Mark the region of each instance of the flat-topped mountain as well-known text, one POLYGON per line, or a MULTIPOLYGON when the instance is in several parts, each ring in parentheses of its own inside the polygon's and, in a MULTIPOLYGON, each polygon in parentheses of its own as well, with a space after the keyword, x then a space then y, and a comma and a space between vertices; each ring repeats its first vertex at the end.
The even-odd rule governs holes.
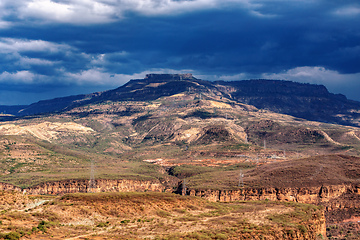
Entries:
POLYGON ((109 101, 148 101, 181 93, 196 94, 200 97, 217 99, 218 98, 226 98, 232 101, 252 105, 260 109, 266 109, 278 113, 285 113, 293 116, 310 120, 348 125, 359 126, 358 117, 359 119, 360 102, 348 100, 344 95, 329 93, 325 86, 321 85, 305 84, 288 81, 276 80, 252 80, 230 81, 217 81, 215 82, 197 79, 190 74, 149 74, 143 79, 135 79, 116 89, 84 95, 79 95, 40 101, 27 106, 0 106, 0 112, 12 114, 16 116, 24 116, 40 114, 60 112, 89 104, 98 103, 109 101))
POLYGON ((219 87, 226 86, 228 87, 222 90, 230 95, 228 97, 239 102, 255 106, 260 109, 267 109, 279 113, 288 114, 293 116, 310 120, 323 122, 336 123, 347 125, 360 125, 353 120, 359 118, 358 110, 360 109, 360 103, 355 101, 348 100, 344 95, 329 93, 324 85, 305 84, 288 81, 272 80, 247 80, 249 81, 217 82, 219 87))

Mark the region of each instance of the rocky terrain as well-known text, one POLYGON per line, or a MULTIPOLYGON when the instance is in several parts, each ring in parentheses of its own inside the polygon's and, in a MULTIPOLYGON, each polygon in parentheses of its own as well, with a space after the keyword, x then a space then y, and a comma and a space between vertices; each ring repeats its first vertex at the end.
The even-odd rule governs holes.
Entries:
POLYGON ((321 239, 325 234, 325 220, 322 208, 311 205, 265 201, 249 202, 217 203, 207 201, 203 199, 166 193, 112 193, 68 194, 54 198, 29 197, 21 194, 0 191, 0 202, 3 209, 0 218, 0 237, 7 239, 65 239, 246 239, 321 239))
POLYGON ((263 109, 267 109, 275 112, 287 114, 301 118, 316 121, 338 123, 348 125, 350 124, 358 126, 355 119, 359 118, 358 110, 359 108, 359 102, 347 100, 345 96, 340 94, 335 94, 329 93, 325 86, 321 85, 303 84, 287 81, 265 80, 248 80, 250 81, 217 82, 218 86, 226 86, 225 90, 231 98, 239 102, 248 104, 263 109))
MULTIPOLYGON (((24 198, 32 198, 32 194, 48 194, 59 195, 76 193, 127 192, 173 192, 182 195, 198 196, 213 202, 264 201, 265 207, 278 205, 277 201, 321 205, 326 219, 328 238, 355 239, 360 236, 358 224, 360 185, 360 130, 357 126, 357 102, 348 101, 344 96, 331 94, 322 86, 267 80, 228 82, 210 82, 197 79, 190 74, 157 75, 152 73, 144 79, 134 80, 117 89, 100 93, 44 101, 22 108, 21 114, 39 113, 36 108, 48 113, 29 116, 2 115, 0 125, 0 190, 13 191, 15 195, 24 193, 24 198)), ((286 239, 307 239, 316 237, 304 233, 325 235, 324 231, 299 228, 285 229, 283 223, 263 235, 276 240, 281 235, 286 239)), ((92 236, 88 230, 97 226, 94 220, 80 231, 69 230, 73 235, 103 239, 92 236)), ((105 229, 98 229, 97 234, 104 236, 109 233, 110 225, 105 229)), ((236 239, 236 235, 245 236, 236 231, 222 239, 236 239)), ((37 217, 32 223, 38 226, 36 221, 53 221, 44 217, 37 217)), ((258 231, 252 230, 247 236, 261 238, 258 231)), ((181 236, 196 239, 195 235, 183 232, 181 236)), ((203 228, 198 226, 191 230, 199 235, 203 228)), ((36 236, 35 231, 26 237, 36 236)), ((18 234, 21 228, 14 228, 18 234)))
POLYGON ((209 95, 219 98, 227 98, 237 103, 242 103, 255 106, 260 109, 266 109, 278 113, 288 114, 293 116, 310 120, 348 125, 359 126, 360 108, 360 103, 355 101, 348 100, 344 95, 329 93, 327 89, 322 85, 301 84, 289 81, 273 80, 263 80, 221 81, 214 82, 197 79, 190 74, 149 74, 143 79, 131 80, 126 84, 116 89, 85 95, 80 95, 41 101, 27 106, 0 106, 0 112, 17 116, 24 116, 47 113, 62 112, 81 106, 109 101, 148 101, 155 100, 161 97, 174 95, 185 92, 191 92, 199 94, 209 95))

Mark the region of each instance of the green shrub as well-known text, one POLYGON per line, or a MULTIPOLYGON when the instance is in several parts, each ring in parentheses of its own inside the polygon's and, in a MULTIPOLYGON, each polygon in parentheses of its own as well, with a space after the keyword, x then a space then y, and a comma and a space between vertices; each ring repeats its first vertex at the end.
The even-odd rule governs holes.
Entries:
POLYGON ((161 217, 166 218, 171 216, 171 213, 167 212, 168 211, 159 210, 156 212, 159 217, 161 217))
POLYGON ((0 238, 2 238, 6 240, 16 240, 20 239, 21 235, 19 233, 15 232, 9 232, 11 233, 1 234, 0 233, 0 238))
POLYGON ((303 234, 307 232, 307 228, 303 225, 298 225, 298 229, 299 229, 302 234, 303 232, 303 234))
POLYGON ((226 234, 218 233, 215 235, 215 239, 222 240, 224 240, 228 238, 228 236, 226 234))
POLYGON ((56 224, 53 222, 48 222, 43 220, 41 221, 40 221, 36 229, 34 226, 32 229, 33 233, 34 232, 38 230, 44 232, 45 232, 48 230, 46 229, 56 224))
POLYGON ((102 227, 100 228, 105 227, 109 226, 109 221, 105 222, 100 222, 95 226, 98 227, 102 227))
POLYGON ((129 220, 123 220, 122 219, 121 224, 127 224, 131 221, 129 220))

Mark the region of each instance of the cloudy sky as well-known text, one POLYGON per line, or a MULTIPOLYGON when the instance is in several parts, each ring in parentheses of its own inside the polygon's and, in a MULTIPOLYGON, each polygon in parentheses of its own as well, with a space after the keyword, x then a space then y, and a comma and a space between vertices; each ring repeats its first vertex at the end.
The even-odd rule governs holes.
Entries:
POLYGON ((0 105, 29 104, 42 99, 99 91, 115 88, 134 78, 143 78, 146 73, 193 73, 195 77, 210 80, 238 80, 259 78, 278 79, 323 84, 332 92, 345 94, 348 98, 360 101, 360 2, 355 0, 158 0, 0 0, 0 105))

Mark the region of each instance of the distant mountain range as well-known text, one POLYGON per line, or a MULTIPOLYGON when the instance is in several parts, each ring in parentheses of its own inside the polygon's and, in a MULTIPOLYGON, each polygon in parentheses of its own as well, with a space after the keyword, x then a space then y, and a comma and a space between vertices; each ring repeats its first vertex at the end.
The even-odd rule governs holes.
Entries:
POLYGON ((217 97, 230 99, 228 100, 252 105, 259 109, 265 109, 278 113, 282 113, 309 120, 347 125, 360 126, 357 120, 360 116, 360 102, 348 100, 344 95, 329 93, 325 86, 321 85, 306 84, 279 80, 252 80, 230 81, 209 81, 197 79, 190 74, 149 74, 143 79, 131 80, 123 86, 115 89, 102 92, 58 98, 41 101, 25 106, 0 106, 0 111, 4 114, 10 114, 16 117, 63 112, 81 106, 109 101, 149 101, 157 99, 161 97, 169 96, 186 92, 190 93, 194 93, 205 98, 217 97))

